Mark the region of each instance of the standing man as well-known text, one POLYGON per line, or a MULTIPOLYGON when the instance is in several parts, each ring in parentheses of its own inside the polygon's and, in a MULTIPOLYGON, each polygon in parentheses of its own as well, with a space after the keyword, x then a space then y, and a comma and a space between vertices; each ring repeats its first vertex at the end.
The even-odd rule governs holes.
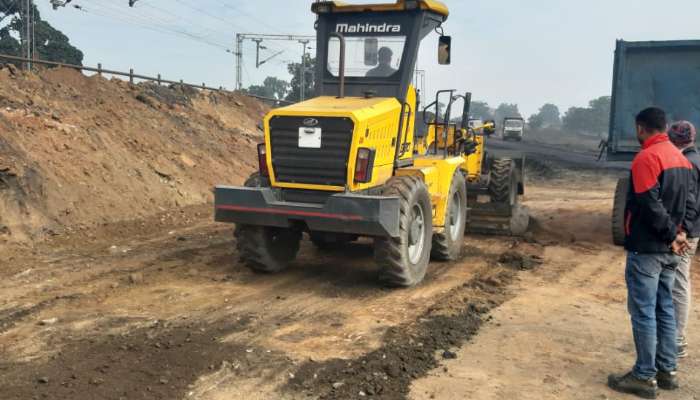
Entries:
POLYGON ((677 364, 676 329, 672 292, 680 254, 687 248, 687 239, 681 227, 685 215, 691 171, 691 165, 677 148, 668 140, 666 115, 663 110, 653 107, 641 111, 636 117, 637 136, 642 148, 632 163, 631 182, 625 213, 625 248, 628 252, 625 275, 628 292, 628 309, 631 316, 637 359, 632 371, 623 375, 611 375, 608 379, 609 387, 617 391, 636 395, 643 398, 655 399, 659 388, 671 390, 679 388, 676 373, 677 364))
POLYGON ((691 297, 691 277, 690 273, 691 261, 696 252, 700 235, 700 155, 695 147, 696 130, 692 123, 685 121, 680 121, 672 124, 668 134, 671 141, 693 165, 690 194, 695 201, 693 205, 688 207, 682 228, 687 232, 689 245, 688 251, 681 256, 681 260, 676 272, 673 294, 677 331, 678 358, 687 358, 687 341, 686 328, 690 313, 691 297))

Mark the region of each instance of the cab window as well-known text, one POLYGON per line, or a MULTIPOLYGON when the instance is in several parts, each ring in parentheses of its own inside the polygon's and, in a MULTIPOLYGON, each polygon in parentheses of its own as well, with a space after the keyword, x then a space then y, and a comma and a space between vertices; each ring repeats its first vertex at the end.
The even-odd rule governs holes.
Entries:
MULTIPOLYGON (((350 77, 386 78, 395 74, 400 68, 407 36, 354 36, 346 38, 345 75, 350 77)), ((340 43, 337 38, 330 38, 328 45, 328 58, 327 69, 335 77, 339 76, 340 43)))

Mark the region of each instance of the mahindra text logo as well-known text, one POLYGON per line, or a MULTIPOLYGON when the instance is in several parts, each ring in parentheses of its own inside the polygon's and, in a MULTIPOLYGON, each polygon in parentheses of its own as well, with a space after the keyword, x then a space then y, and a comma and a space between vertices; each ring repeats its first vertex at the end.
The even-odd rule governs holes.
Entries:
POLYGON ((307 118, 303 120, 303 125, 309 127, 314 127, 318 125, 319 123, 319 121, 317 119, 313 118, 307 118))
POLYGON ((378 25, 366 24, 336 24, 336 32, 341 33, 397 33, 401 32, 401 25, 391 25, 386 23, 378 25))

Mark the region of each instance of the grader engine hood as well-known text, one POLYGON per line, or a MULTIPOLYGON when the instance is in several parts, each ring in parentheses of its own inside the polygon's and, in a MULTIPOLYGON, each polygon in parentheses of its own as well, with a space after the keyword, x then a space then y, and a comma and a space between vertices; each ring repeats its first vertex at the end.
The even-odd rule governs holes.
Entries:
POLYGON ((356 157, 359 148, 370 148, 374 154, 373 173, 380 177, 391 173, 397 130, 396 123, 399 119, 401 107, 397 100, 392 98, 339 98, 325 96, 275 110, 265 118, 266 158, 272 186, 281 188, 307 190, 341 191, 362 189, 362 185, 354 180, 356 157))

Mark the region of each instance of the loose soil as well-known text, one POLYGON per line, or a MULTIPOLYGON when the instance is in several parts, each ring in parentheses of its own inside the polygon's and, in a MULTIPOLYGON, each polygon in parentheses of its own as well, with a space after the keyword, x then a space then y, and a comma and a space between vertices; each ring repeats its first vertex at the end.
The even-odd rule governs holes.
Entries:
POLYGON ((619 398, 605 389, 603 371, 625 369, 631 353, 620 268, 623 251, 607 244, 609 209, 615 176, 594 172, 581 172, 574 181, 566 170, 564 178, 530 181, 525 202, 536 218, 533 230, 523 239, 476 236, 466 237, 464 258, 454 263, 432 263, 424 284, 407 290, 389 290, 378 285, 369 242, 360 242, 334 252, 321 252, 305 241, 298 259, 287 272, 275 275, 256 275, 238 263, 230 226, 211 223, 209 206, 196 206, 97 228, 89 239, 62 235, 35 245, 12 245, 0 250, 0 356, 0 384, 5 398, 90 399, 94 398, 227 399, 311 398, 338 399, 366 397, 389 399, 422 398, 529 398, 515 394, 534 371, 543 377, 528 384, 540 398, 592 398, 575 394, 588 384, 594 397, 619 398), (585 297, 598 301, 580 313, 574 304, 585 297), (542 379, 548 376, 568 383, 549 387, 542 379), (599 279, 609 279, 596 290, 599 279))
POLYGON ((167 87, 146 83, 135 85, 116 79, 110 80, 97 76, 88 77, 72 69, 51 69, 35 74, 21 72, 9 66, 0 69, 0 180, 0 242, 31 242, 57 235, 70 235, 76 232, 88 233, 97 226, 125 220, 147 217, 163 211, 210 202, 214 184, 239 184, 256 166, 254 144, 262 140, 257 126, 266 110, 260 103, 244 96, 190 89, 179 86, 167 87))

